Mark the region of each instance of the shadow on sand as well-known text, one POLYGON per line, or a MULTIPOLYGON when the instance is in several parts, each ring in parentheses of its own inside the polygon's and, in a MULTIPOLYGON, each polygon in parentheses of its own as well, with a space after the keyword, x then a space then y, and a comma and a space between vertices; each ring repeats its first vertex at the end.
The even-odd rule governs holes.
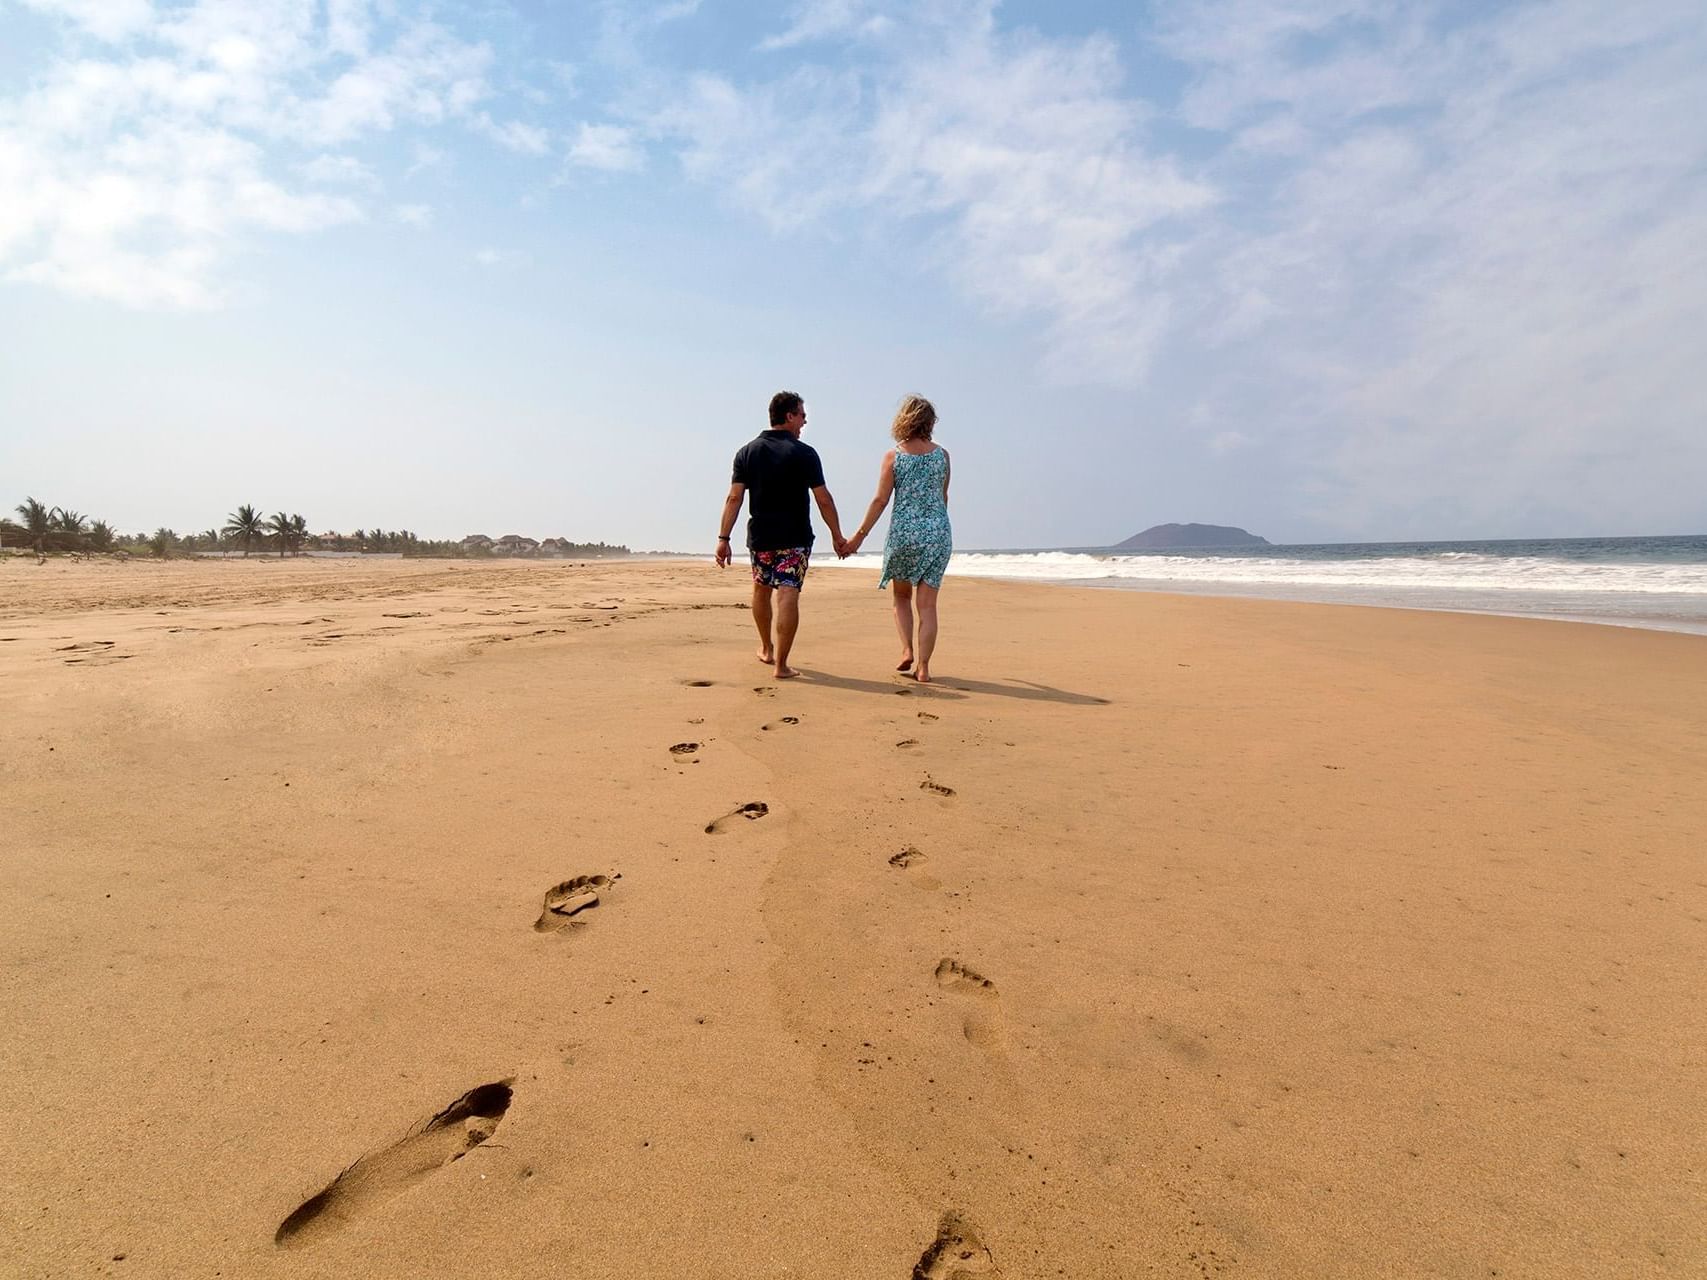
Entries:
POLYGON ((928 700, 964 700, 967 694, 983 694, 1035 701, 1047 701, 1069 705, 1092 706, 1110 705, 1110 699, 1062 690, 1028 681, 999 682, 974 680, 950 676, 938 676, 925 686, 899 675, 887 681, 835 675, 801 665, 801 676, 816 685, 867 693, 913 696, 928 700))

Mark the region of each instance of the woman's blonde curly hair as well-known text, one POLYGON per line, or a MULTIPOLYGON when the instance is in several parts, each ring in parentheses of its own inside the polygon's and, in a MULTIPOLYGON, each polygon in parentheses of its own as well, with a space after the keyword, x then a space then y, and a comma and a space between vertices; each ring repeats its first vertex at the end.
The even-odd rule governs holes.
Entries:
POLYGON ((893 422, 892 436, 898 443, 912 439, 930 440, 936 421, 936 411, 929 401, 918 395, 909 395, 903 400, 893 422))

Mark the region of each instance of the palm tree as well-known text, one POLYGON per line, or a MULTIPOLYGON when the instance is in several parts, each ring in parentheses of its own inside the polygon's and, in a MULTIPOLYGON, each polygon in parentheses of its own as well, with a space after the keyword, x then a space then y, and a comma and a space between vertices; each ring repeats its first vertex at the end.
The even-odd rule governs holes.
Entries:
POLYGON ((292 514, 290 536, 293 547, 300 553, 302 548, 309 538, 308 524, 305 517, 301 513, 292 514))
POLYGON ((281 558, 283 558, 289 548, 291 534, 293 527, 290 516, 282 512, 276 512, 267 522, 265 527, 272 536, 276 537, 281 558))
POLYGON ((94 520, 89 527, 89 537, 91 546, 94 550, 104 552, 110 550, 115 532, 112 526, 103 520, 94 520))
POLYGON ((53 530, 54 510, 42 504, 31 496, 22 504, 18 505, 15 509, 21 518, 27 531, 34 539, 35 549, 38 556, 43 554, 45 536, 53 530))
POLYGON ((262 516, 251 506, 245 503, 229 516, 223 532, 241 543, 245 558, 249 555, 253 541, 264 535, 265 525, 262 516))
POLYGON ((169 558, 170 551, 177 544, 178 538, 173 530, 160 526, 148 540, 148 544, 153 552, 162 559, 169 558))

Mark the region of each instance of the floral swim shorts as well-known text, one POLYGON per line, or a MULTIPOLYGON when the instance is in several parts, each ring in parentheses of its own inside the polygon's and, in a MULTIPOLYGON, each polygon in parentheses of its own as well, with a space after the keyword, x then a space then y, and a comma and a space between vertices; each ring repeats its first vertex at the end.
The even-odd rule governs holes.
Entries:
POLYGON ((753 579, 755 583, 766 587, 800 589, 806 576, 810 552, 809 547, 783 549, 751 552, 753 579))

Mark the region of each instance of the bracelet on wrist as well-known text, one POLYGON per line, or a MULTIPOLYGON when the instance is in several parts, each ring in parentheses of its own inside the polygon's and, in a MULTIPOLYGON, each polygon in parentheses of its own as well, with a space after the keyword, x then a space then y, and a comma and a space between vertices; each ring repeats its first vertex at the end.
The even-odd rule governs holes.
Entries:
POLYGON ((730 541, 730 535, 718 535, 718 541, 730 541))

